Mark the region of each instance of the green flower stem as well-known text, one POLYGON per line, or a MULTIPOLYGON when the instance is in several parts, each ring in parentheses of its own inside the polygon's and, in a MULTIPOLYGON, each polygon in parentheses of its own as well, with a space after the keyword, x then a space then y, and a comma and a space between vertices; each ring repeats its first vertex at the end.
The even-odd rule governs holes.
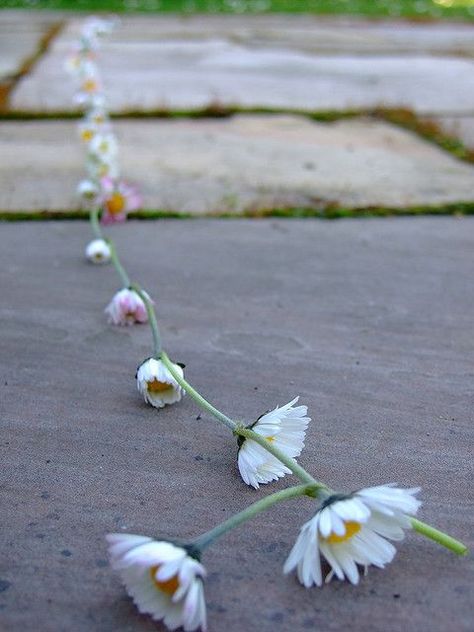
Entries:
POLYGON ((99 209, 97 208, 90 209, 89 218, 93 234, 96 238, 100 239, 104 239, 104 237, 100 226, 99 217, 99 209))
POLYGON ((159 360, 162 353, 162 345, 160 332, 153 303, 149 297, 138 284, 132 284, 130 287, 137 293, 144 302, 147 312, 149 323, 152 331, 154 346, 154 357, 159 360))
POLYGON ((161 360, 178 384, 205 410, 214 416, 231 430, 234 431, 237 426, 237 424, 230 418, 213 406, 202 396, 182 377, 176 372, 174 365, 170 360, 165 351, 161 351, 161 360))
POLYGON ((468 553, 468 548, 466 545, 445 533, 415 518, 411 518, 411 522, 413 529, 419 533, 445 547, 459 555, 464 555, 468 553))
POLYGON ((106 238, 106 241, 110 249, 111 253, 111 260, 125 288, 129 288, 131 284, 130 279, 126 271, 119 260, 115 246, 112 240, 106 238))
POLYGON ((267 496, 251 505, 214 528, 198 537, 191 545, 201 551, 214 542, 214 540, 223 535, 230 530, 236 527, 279 502, 306 495, 317 498, 320 490, 326 487, 321 484, 316 482, 310 485, 300 485, 285 489, 267 496))
MULTIPOLYGON (((285 465, 300 479, 302 483, 309 484, 316 482, 314 478, 302 467, 298 464, 294 458, 288 456, 266 438, 249 428, 243 426, 239 426, 234 430, 234 434, 254 441, 260 445, 274 456, 285 465)), ((330 492, 329 488, 324 486, 327 491, 330 492)))

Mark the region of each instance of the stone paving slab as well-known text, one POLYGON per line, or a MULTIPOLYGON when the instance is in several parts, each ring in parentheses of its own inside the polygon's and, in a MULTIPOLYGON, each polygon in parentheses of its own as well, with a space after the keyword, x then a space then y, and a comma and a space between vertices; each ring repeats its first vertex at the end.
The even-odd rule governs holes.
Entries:
MULTIPOLYGON (((353 207, 377 205, 399 207, 473 200, 474 168, 409 133, 387 124, 365 120, 346 120, 329 124, 312 122, 302 116, 242 116, 227 119, 115 121, 115 128, 119 139, 124 177, 138 185, 144 196, 144 207, 197 214, 285 207, 318 207, 331 204, 353 207)), ((78 181, 84 176, 84 150, 80 145, 73 121, 43 121, 39 122, 2 122, 0 126, 0 170, 1 210, 73 210, 79 208, 75 193, 78 181)))
MULTIPOLYGON (((100 61, 112 111, 168 109, 201 109, 212 105, 322 110, 385 107, 409 107, 425 114, 473 113, 474 79, 472 55, 474 46, 474 26, 462 24, 456 26, 404 25, 390 29, 385 21, 379 26, 356 21, 342 22, 304 18, 281 18, 220 16, 213 18, 124 18, 114 35, 104 43, 100 61)), ((71 44, 77 37, 78 21, 72 21, 31 75, 20 82, 11 96, 10 108, 35 112, 73 110, 73 82, 64 76, 63 61, 71 44)))
MULTIPOLYGON (((422 485, 424 502, 420 516, 472 544, 472 315, 474 308, 474 219, 425 218, 359 221, 219 221, 130 223, 113 231, 125 264, 155 297, 166 345, 173 358, 186 362, 188 378, 227 413, 248 421, 299 394, 313 417, 301 463, 341 491, 394 480, 405 486, 422 485)), ((151 351, 148 328, 118 329, 107 327, 102 310, 118 283, 113 270, 82 264, 81 252, 90 235, 87 223, 4 224, 0 230, 1 328, 0 360, 2 545, 0 625, 3 632, 31 629, 43 632, 140 632, 164 629, 138 614, 107 565, 104 534, 113 530, 191 538, 265 494, 290 484, 289 479, 255 493, 238 480, 235 441, 206 414, 198 420, 198 408, 189 398, 161 412, 146 406, 138 396, 133 378, 135 367, 151 351)), ((278 632, 314 630, 470 632, 472 628, 472 556, 462 559, 411 533, 386 571, 371 569, 358 588, 336 582, 320 590, 305 591, 293 577, 283 577, 280 569, 301 525, 314 511, 310 501, 292 501, 228 535, 203 557, 209 573, 206 585, 210 632, 278 632)))
POLYGON ((16 75, 21 69, 26 60, 35 54, 43 38, 59 20, 59 16, 55 14, 43 14, 34 13, 32 18, 16 12, 7 12, 0 12, 0 81, 16 75))

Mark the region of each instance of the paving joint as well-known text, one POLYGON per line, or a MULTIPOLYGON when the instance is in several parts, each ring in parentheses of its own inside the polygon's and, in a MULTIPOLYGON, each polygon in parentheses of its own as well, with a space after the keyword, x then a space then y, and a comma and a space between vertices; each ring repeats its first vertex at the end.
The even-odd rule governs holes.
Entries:
POLYGON ((0 82, 0 114, 2 115, 6 112, 8 112, 10 95, 21 79, 29 74, 40 60, 48 51, 52 43, 60 33, 66 24, 65 19, 54 23, 40 39, 37 48, 34 53, 26 58, 22 63, 19 69, 14 73, 4 78, 0 82))
MULTIPOLYGON (((392 124, 402 129, 408 130, 424 140, 433 144, 464 162, 474 163, 474 147, 469 147, 457 136, 444 130, 442 125, 429 117, 420 115, 408 108, 388 108, 380 107, 373 109, 339 111, 335 110, 319 111, 312 111, 284 108, 253 108, 220 106, 216 104, 208 107, 196 110, 173 110, 161 109, 144 112, 140 111, 129 111, 111 114, 111 118, 115 120, 138 119, 191 119, 231 118, 236 115, 266 114, 271 115, 294 115, 304 117, 310 120, 322 123, 330 123, 345 119, 358 118, 368 118, 392 124)), ((0 121, 76 120, 82 118, 83 112, 67 112, 63 111, 53 112, 8 111, 0 109, 0 121)))
MULTIPOLYGON (((317 208, 298 208, 294 207, 247 210, 240 212, 211 212, 205 213, 181 212, 162 209, 149 209, 132 212, 128 214, 129 219, 144 220, 177 219, 181 220, 194 219, 262 219, 266 218, 297 219, 311 218, 326 220, 331 220, 349 218, 366 218, 424 216, 456 216, 460 217, 474 215, 474 202, 461 202, 441 205, 423 205, 400 208, 377 206, 369 206, 350 208, 331 204, 317 208)), ((90 214, 85 210, 33 211, 22 211, 0 211, 0 221, 7 222, 70 220, 88 220, 90 214)))

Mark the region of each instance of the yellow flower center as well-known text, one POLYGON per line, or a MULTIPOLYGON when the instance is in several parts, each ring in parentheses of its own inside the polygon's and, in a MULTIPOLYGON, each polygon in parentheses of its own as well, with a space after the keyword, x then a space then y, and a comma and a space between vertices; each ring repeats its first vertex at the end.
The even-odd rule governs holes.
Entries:
POLYGON ((161 382, 155 378, 151 381, 147 382, 147 388, 149 392, 156 393, 163 392, 173 388, 172 385, 164 382, 161 382))
POLYGON ((123 195, 118 192, 114 192, 106 202, 106 206, 109 213, 113 215, 122 212, 125 206, 125 200, 123 195))
POLYGON ((103 259, 103 254, 99 252, 95 253, 95 259, 100 261, 101 260, 103 259))
POLYGON ((94 135, 94 131, 90 129, 85 129, 81 131, 81 137, 84 142, 88 142, 92 139, 94 135))
POLYGON ((266 437, 267 441, 271 443, 275 441, 275 436, 270 436, 266 437))
POLYGON ((322 538, 328 543, 333 544, 344 542, 350 539, 360 531, 361 525, 357 522, 350 521, 345 523, 346 530, 344 535, 339 535, 335 533, 331 533, 326 538, 322 538))
POLYGON ((88 79, 84 81, 83 86, 83 90, 87 92, 94 92, 97 88, 97 82, 93 79, 88 79))
POLYGON ((156 574, 159 569, 161 565, 155 565, 150 568, 150 575, 154 585, 158 589, 171 597, 174 595, 179 586, 178 576, 176 574, 167 580, 161 580, 157 579, 156 574))
POLYGON ((101 115, 96 115, 93 117, 93 121, 97 124, 100 124, 104 122, 104 117, 101 115))

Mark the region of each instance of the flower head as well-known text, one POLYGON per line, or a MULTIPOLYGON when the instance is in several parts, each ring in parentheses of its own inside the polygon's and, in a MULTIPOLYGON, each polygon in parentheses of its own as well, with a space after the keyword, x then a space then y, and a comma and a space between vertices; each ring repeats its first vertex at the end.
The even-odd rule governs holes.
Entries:
POLYGON ((109 318, 109 322, 115 325, 131 325, 135 323, 146 323, 148 319, 145 303, 134 289, 124 288, 115 294, 105 311, 109 318))
MULTIPOLYGON (((305 433, 310 419, 307 415, 307 406, 294 406, 298 401, 298 396, 286 405, 269 412, 260 417, 252 427, 253 431, 259 434, 290 457, 295 457, 299 456, 304 446, 305 433)), ((252 439, 246 438, 240 442, 238 457, 238 467, 244 482, 258 489, 260 483, 267 483, 282 477, 287 473, 291 473, 289 469, 252 439)))
POLYGON ((203 582, 206 572, 204 566, 190 555, 185 548, 166 541, 160 541, 144 536, 118 533, 106 535, 112 568, 118 571, 127 591, 141 613, 150 614, 154 620, 162 620, 171 631, 181 626, 189 632, 199 629, 206 630, 206 612, 203 582))
POLYGON ((387 540, 403 540, 404 530, 411 527, 410 516, 416 514, 421 502, 414 497, 420 488, 402 489, 391 484, 363 489, 347 496, 335 495, 328 498, 310 521, 304 524, 293 548, 284 565, 284 572, 288 573, 296 567, 299 580, 306 588, 314 584, 321 586, 323 582, 320 555, 327 561, 332 569, 325 579, 327 583, 335 574, 341 581, 346 577, 353 585, 359 582, 359 572, 358 565, 365 567, 372 565, 382 568, 393 559, 397 549, 387 540))
POLYGON ((77 188, 77 193, 80 198, 88 205, 94 203, 96 199, 99 192, 98 186, 91 180, 82 180, 79 184, 77 188))
POLYGON ((116 182, 111 178, 106 177, 101 180, 101 197, 100 202, 104 210, 102 217, 102 223, 107 224, 125 221, 128 212, 140 208, 142 200, 140 195, 135 188, 122 181, 116 182))
MULTIPOLYGON (((180 400, 184 391, 176 381, 161 360, 157 360, 154 358, 149 358, 138 367, 136 375, 138 391, 143 395, 146 402, 157 408, 161 408, 168 404, 172 404, 180 400)), ((175 371, 182 377, 184 376, 183 368, 178 364, 174 364, 175 371)))
POLYGON ((116 157, 118 153, 118 144, 115 135, 111 132, 104 133, 96 133, 91 140, 89 147, 89 150, 91 154, 102 160, 109 160, 116 157))
POLYGON ((111 251, 109 246, 104 239, 95 239, 88 244, 85 251, 86 258, 91 262, 97 264, 101 264, 108 263, 111 258, 111 251))

